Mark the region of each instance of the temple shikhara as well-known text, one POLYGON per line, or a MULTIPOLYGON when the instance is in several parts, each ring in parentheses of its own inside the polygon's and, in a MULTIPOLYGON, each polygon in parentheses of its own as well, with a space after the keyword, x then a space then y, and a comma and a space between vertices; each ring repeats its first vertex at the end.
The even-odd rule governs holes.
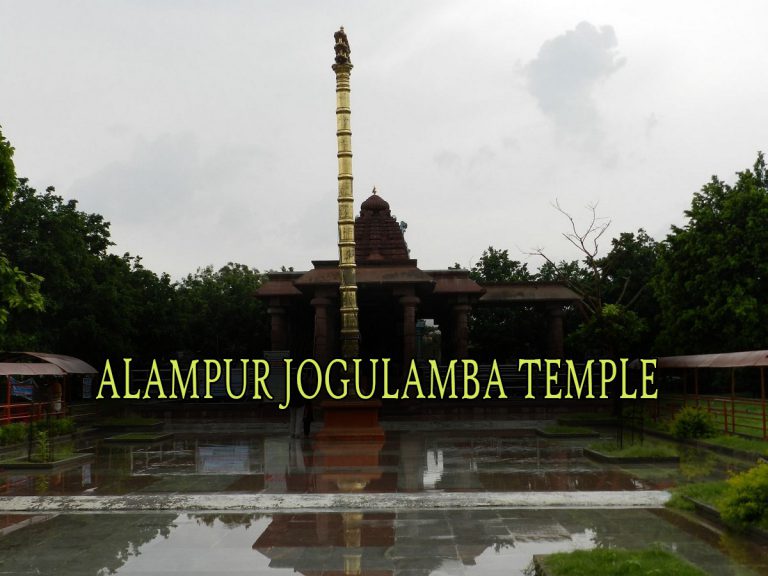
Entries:
POLYGON ((514 306, 535 304, 544 306, 548 314, 548 344, 543 353, 555 358, 563 356, 563 307, 580 299, 572 290, 559 283, 523 283, 481 284, 470 278, 468 269, 421 270, 408 249, 402 227, 392 215, 390 205, 375 189, 361 204, 359 214, 354 217, 353 194, 350 93, 351 53, 346 33, 342 27, 334 36, 335 46, 336 101, 338 156, 338 260, 312 260, 313 268, 307 271, 270 273, 257 295, 267 302, 271 325, 271 349, 277 351, 287 351, 294 357, 314 358, 321 363, 335 357, 350 358, 391 358, 394 365, 406 366, 419 356, 417 321, 427 319, 440 330, 439 358, 466 358, 470 356, 469 319, 474 306, 514 306))

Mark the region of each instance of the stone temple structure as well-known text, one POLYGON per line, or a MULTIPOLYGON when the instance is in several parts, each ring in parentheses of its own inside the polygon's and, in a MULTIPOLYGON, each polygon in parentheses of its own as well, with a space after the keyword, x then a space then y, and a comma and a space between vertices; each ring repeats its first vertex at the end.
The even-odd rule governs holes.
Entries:
MULTIPOLYGON (((465 358, 469 350, 469 318, 473 307, 544 304, 549 312, 549 340, 547 354, 557 358, 563 355, 563 307, 578 300, 578 296, 565 286, 552 283, 512 283, 481 285, 470 278, 468 270, 421 270, 410 256, 401 227, 392 215, 388 202, 375 192, 361 204, 360 214, 355 219, 355 254, 357 269, 357 301, 359 309, 360 356, 364 358, 392 358, 394 363, 404 365, 416 356, 417 340, 416 323, 419 318, 432 318, 442 332, 442 358, 465 358)), ((271 323, 271 345, 273 350, 289 350, 294 357, 312 357, 319 361, 327 360, 340 354, 339 325, 339 273, 337 260, 314 260, 312 270, 300 272, 272 272, 257 294, 267 302, 271 323)))
POLYGON ((417 319, 432 319, 441 331, 441 359, 466 358, 469 352, 469 318, 474 306, 506 306, 536 303, 547 305, 549 336, 547 354, 551 357, 563 356, 563 307, 580 298, 563 284, 517 283, 481 285, 471 279, 467 270, 421 270, 409 253, 401 227, 391 213, 390 206, 375 190, 361 205, 360 214, 353 219, 350 77, 352 67, 348 40, 343 28, 335 34, 336 107, 338 154, 339 260, 314 260, 309 271, 271 273, 256 295, 267 302, 271 323, 271 349, 277 351, 288 351, 293 358, 313 358, 321 363, 335 357, 391 358, 393 365, 407 366, 417 354, 417 319))

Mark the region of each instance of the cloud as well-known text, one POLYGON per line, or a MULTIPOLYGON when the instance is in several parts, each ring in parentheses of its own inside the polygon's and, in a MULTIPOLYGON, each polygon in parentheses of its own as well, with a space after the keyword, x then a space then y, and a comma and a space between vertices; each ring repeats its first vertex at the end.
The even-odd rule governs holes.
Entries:
POLYGON ((617 39, 612 26, 597 27, 587 22, 581 22, 575 28, 543 43, 536 58, 527 64, 525 71, 528 82, 528 88, 543 112, 552 119, 560 130, 571 135, 596 135, 599 130, 599 115, 593 96, 593 90, 599 82, 608 78, 623 65, 624 59, 617 55, 617 39))
POLYGON ((162 135, 152 140, 136 138, 132 153, 119 161, 113 162, 74 182, 68 194, 81 200, 81 209, 102 214, 111 224, 116 253, 130 252, 140 254, 150 269, 169 272, 177 277, 209 263, 220 265, 229 260, 245 261, 248 255, 237 240, 247 240, 250 246, 257 246, 261 238, 259 230, 263 229, 269 219, 258 211, 252 189, 266 187, 261 179, 267 172, 264 151, 248 146, 217 145, 210 147, 189 131, 162 135))

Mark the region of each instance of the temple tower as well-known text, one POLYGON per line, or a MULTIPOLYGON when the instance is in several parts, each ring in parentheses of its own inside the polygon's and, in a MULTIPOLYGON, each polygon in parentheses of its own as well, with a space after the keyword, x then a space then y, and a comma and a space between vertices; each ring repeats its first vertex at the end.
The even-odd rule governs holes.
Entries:
POLYGON ((341 351, 343 359, 352 359, 359 356, 359 338, 356 273, 354 220, 350 109, 350 75, 352 66, 350 59, 350 48, 343 26, 334 34, 335 46, 335 63, 332 68, 336 76, 336 99, 338 162, 338 235, 341 313, 341 351))

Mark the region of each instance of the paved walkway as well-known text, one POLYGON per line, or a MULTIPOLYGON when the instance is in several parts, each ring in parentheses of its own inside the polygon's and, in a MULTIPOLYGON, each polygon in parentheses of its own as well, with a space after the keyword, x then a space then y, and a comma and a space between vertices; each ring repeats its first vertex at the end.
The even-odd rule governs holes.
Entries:
POLYGON ((127 511, 217 511, 268 512, 299 510, 305 511, 328 510, 336 511, 353 510, 449 509, 472 509, 494 507, 517 508, 651 508, 663 506, 670 496, 666 491, 594 491, 590 492, 537 492, 433 493, 409 494, 399 493, 377 494, 220 494, 89 496, 26 496, 0 498, 0 512, 127 511))

